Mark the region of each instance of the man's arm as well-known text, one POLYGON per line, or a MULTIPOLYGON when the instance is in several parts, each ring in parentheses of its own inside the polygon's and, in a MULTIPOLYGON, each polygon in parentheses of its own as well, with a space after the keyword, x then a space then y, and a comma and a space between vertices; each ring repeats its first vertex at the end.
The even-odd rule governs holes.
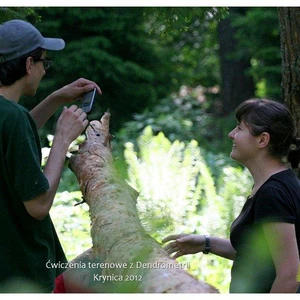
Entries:
POLYGON ((67 85, 51 94, 41 102, 33 109, 32 109, 30 113, 37 125, 39 130, 48 120, 58 108, 60 105, 70 103, 74 101, 78 100, 86 93, 90 91, 94 88, 98 89, 97 90, 98 94, 102 93, 100 88, 95 82, 82 78, 81 78, 67 85))
POLYGON ((49 188, 47 191, 32 199, 24 202, 25 207, 28 213, 33 217, 39 220, 44 219, 48 214, 52 205, 59 183, 67 151, 70 143, 78 137, 86 127, 88 123, 86 115, 81 109, 74 105, 73 105, 68 109, 65 107, 58 121, 52 147, 44 170, 44 174, 48 180, 49 184, 49 188))

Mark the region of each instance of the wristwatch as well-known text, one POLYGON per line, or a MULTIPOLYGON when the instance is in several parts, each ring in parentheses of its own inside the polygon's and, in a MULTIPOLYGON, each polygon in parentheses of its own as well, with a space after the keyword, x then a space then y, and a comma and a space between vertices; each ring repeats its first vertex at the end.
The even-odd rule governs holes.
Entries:
POLYGON ((207 254, 210 253, 211 248, 210 245, 210 239, 208 235, 204 235, 205 239, 205 248, 203 252, 203 254, 207 254))

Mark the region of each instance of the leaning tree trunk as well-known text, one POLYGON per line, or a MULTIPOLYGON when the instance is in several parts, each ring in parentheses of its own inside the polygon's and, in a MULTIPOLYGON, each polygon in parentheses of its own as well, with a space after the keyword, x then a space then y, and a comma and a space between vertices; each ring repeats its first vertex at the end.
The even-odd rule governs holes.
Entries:
POLYGON ((104 289, 105 292, 130 292, 153 293, 189 293, 193 292, 202 293, 215 293, 216 289, 205 283, 197 280, 187 273, 183 264, 178 264, 175 260, 171 259, 159 244, 145 232, 139 220, 136 205, 138 193, 116 174, 113 164, 110 142, 109 125, 110 114, 106 112, 100 121, 92 121, 86 131, 87 140, 80 148, 79 153, 71 158, 70 167, 77 177, 85 200, 90 207, 91 225, 91 233, 93 244, 92 251, 88 255, 93 258, 94 265, 97 261, 102 263, 100 274, 93 274, 94 281, 99 281, 99 290, 103 291, 103 284, 104 278, 109 287, 104 289))
POLYGON ((279 7, 278 11, 280 27, 281 43, 282 71, 282 89, 283 99, 290 109, 293 115, 297 129, 297 135, 299 138, 300 132, 300 7, 279 7))

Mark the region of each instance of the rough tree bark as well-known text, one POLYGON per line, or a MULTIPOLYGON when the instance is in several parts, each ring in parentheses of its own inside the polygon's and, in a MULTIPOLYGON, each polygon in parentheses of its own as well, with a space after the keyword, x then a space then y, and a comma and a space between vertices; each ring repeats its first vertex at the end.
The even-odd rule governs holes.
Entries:
MULTIPOLYGON (((214 293, 218 290, 203 282, 198 281, 186 272, 184 266, 171 259, 159 244, 145 232, 139 220, 136 205, 138 193, 119 177, 114 168, 110 142, 109 126, 110 114, 106 112, 100 121, 92 121, 86 130, 87 140, 80 148, 79 153, 70 159, 70 168, 76 175, 85 200, 90 207, 91 225, 91 233, 93 246, 88 255, 95 262, 107 263, 107 267, 102 268, 99 275, 106 276, 109 282, 109 288, 104 292, 130 292, 153 293, 214 293), (118 282, 111 282, 118 279, 118 282)), ((99 283, 102 291, 103 283, 99 283)))
POLYGON ((282 67, 282 89, 283 99, 290 109, 293 115, 297 128, 297 135, 299 138, 300 132, 300 7, 279 7, 278 11, 280 27, 281 47, 282 67))

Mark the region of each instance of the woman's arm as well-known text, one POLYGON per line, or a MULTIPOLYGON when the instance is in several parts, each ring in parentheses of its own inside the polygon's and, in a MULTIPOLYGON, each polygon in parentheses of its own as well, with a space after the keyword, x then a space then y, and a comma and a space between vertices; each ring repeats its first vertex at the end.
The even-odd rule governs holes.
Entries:
MULTIPOLYGON (((166 245, 165 249, 170 256, 174 252, 173 258, 177 258, 184 255, 197 253, 199 252, 203 252, 205 249, 206 240, 204 235, 192 234, 178 234, 174 235, 171 235, 162 240, 163 243, 170 241, 174 241, 166 245)), ((236 252, 232 246, 230 240, 216 237, 210 237, 210 249, 211 247, 210 253, 229 259, 233 260, 235 258, 236 252)))
POLYGON ((294 224, 286 223, 279 223, 269 223, 263 224, 263 229, 267 240, 271 255, 275 265, 276 271, 276 277, 272 286, 271 293, 295 293, 299 285, 297 281, 297 275, 299 263, 299 255, 297 243, 296 239, 295 228, 294 224))

